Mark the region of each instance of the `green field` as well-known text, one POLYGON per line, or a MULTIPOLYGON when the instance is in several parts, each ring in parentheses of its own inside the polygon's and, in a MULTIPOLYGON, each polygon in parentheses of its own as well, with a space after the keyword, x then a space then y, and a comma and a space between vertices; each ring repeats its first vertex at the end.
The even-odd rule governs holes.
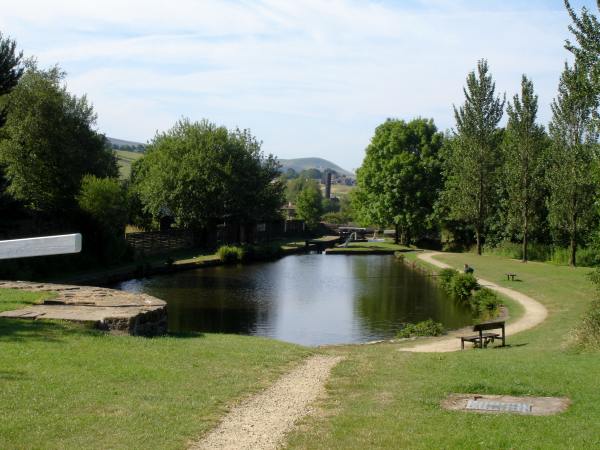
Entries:
POLYGON ((143 157, 143 153, 134 152, 130 151, 118 150, 114 150, 117 157, 117 161, 119 168, 120 177, 123 179, 129 179, 131 171, 131 166, 133 162, 143 157))

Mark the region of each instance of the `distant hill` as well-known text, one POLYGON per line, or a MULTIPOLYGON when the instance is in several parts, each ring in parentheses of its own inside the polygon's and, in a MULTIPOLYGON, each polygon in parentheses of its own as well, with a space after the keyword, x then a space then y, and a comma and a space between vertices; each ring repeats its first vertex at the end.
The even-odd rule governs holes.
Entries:
POLYGON ((146 144, 138 142, 119 139, 113 138, 107 136, 106 138, 113 149, 118 150, 124 150, 136 152, 142 152, 146 149, 146 144))
POLYGON ((356 175, 329 161, 322 158, 314 157, 307 158, 283 159, 277 159, 282 166, 282 171, 285 172, 289 167, 297 172, 313 168, 323 171, 327 169, 335 171, 340 175, 344 175, 352 178, 356 175))

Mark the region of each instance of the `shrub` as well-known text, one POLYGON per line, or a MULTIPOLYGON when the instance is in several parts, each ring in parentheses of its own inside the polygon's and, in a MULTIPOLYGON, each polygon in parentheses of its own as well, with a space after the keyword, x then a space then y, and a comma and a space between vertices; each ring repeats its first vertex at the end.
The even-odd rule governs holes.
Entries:
POLYGON ((474 293, 470 300, 471 307, 483 319, 494 317, 501 303, 501 302, 495 292, 487 288, 482 288, 474 293))
POLYGON ((596 299, 591 304, 578 327, 574 331, 574 337, 577 344, 583 347, 593 349, 600 349, 600 299, 596 299))
POLYGON ((472 291, 478 289, 479 285, 475 277, 471 274, 457 273, 452 279, 451 285, 449 287, 451 295, 456 299, 463 302, 468 301, 469 297, 472 295, 472 291))
POLYGON ((443 289, 450 293, 451 286, 452 284, 453 278, 459 274, 457 270, 449 268, 445 268, 438 272, 439 282, 443 289))
POLYGON ((217 254, 220 260, 227 264, 239 262, 244 259, 244 249, 240 247, 234 246, 226 245, 221 247, 217 250, 217 254))
POLYGON ((441 323, 435 322, 431 319, 427 319, 427 320, 419 322, 415 324, 411 323, 404 324, 402 328, 397 334, 397 338, 406 338, 424 336, 438 336, 443 335, 445 331, 443 326, 441 323))

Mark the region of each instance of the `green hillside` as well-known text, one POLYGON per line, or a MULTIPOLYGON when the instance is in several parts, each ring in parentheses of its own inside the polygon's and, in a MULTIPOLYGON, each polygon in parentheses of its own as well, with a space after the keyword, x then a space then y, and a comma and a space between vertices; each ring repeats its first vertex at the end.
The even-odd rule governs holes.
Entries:
POLYGON ((128 179, 130 175, 131 171, 131 166, 134 161, 143 157, 143 153, 121 150, 115 150, 119 167, 120 175, 121 179, 128 179))

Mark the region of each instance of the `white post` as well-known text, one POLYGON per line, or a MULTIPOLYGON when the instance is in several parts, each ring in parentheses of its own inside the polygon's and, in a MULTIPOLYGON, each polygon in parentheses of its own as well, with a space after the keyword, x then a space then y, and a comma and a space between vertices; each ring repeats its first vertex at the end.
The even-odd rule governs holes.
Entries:
POLYGON ((41 237, 0 241, 0 259, 6 259, 53 255, 76 253, 81 252, 82 242, 82 237, 80 233, 75 234, 41 237))

